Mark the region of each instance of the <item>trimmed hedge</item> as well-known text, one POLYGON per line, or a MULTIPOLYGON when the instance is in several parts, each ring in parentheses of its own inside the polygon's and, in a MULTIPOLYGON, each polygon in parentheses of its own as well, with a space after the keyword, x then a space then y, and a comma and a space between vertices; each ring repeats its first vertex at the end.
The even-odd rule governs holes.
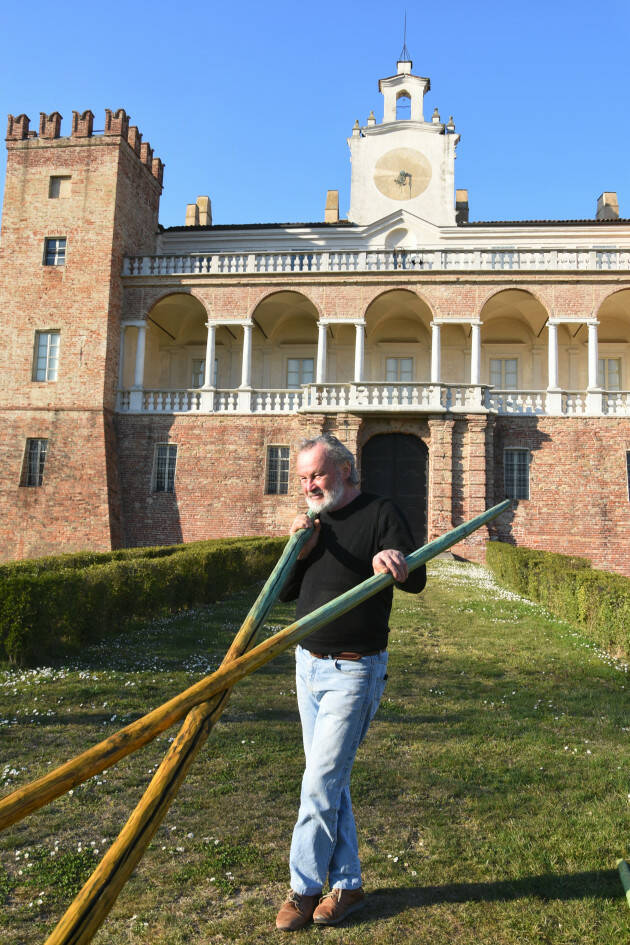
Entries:
POLYGON ((0 567, 0 658, 13 663, 34 665, 50 658, 79 652, 84 645, 121 630, 132 622, 211 602, 264 578, 271 572, 286 543, 286 538, 272 539, 232 539, 147 549, 132 549, 100 555, 76 554, 20 562, 0 567))
POLYGON ((630 578, 610 572, 592 570, 589 560, 529 549, 494 541, 486 543, 486 563, 499 582, 520 595, 543 604, 550 612, 584 630, 591 639, 607 651, 626 657, 630 657, 630 578))

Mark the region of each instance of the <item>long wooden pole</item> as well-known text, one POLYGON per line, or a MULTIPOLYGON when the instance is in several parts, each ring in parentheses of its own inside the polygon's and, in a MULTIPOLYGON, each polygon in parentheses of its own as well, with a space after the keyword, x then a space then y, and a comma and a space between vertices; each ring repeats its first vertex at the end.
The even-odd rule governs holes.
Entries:
MULTIPOLYGON (((13 793, 0 802, 0 830, 17 821, 146 744, 177 721, 183 719, 194 706, 206 701, 270 661, 293 644, 392 584, 394 579, 388 573, 374 576, 286 628, 197 683, 146 715, 50 773, 13 793)), ((406 559, 410 572, 443 552, 498 516, 510 506, 508 499, 411 553, 406 559)))
MULTIPOLYGON (((114 843, 103 857, 47 940, 46 945, 79 945, 90 941, 109 913, 119 893, 139 861, 171 805, 193 761, 226 707, 231 689, 226 689, 208 701, 201 703, 188 713, 180 730, 138 804, 114 843)), ((222 667, 250 649, 265 619, 275 602, 302 547, 309 537, 309 530, 303 530, 291 536, 280 558, 224 657, 222 667)))

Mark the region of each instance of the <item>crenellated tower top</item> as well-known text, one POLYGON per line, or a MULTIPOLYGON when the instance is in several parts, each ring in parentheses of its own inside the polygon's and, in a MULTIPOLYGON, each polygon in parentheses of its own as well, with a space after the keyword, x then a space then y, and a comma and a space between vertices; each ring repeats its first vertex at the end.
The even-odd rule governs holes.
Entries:
MULTIPOLYGON (((56 111, 49 114, 40 113, 39 134, 30 128, 30 119, 24 113, 17 116, 9 114, 6 139, 7 147, 14 147, 19 142, 38 140, 46 142, 60 140, 83 139, 96 137, 93 130, 94 116, 93 111, 87 110, 81 113, 73 110, 70 138, 63 138, 61 134, 62 115, 56 111)), ((142 142, 142 136, 136 126, 130 126, 130 119, 124 109, 113 110, 105 109, 105 124, 103 136, 111 138, 115 137, 122 138, 127 143, 157 182, 162 188, 164 166, 163 162, 153 155, 153 150, 148 142, 142 142)))

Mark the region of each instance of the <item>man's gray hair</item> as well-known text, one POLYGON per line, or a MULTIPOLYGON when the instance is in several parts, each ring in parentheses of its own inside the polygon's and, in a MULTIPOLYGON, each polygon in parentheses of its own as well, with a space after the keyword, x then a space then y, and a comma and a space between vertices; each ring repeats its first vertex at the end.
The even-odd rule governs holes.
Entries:
POLYGON ((331 434, 326 433, 311 439, 301 441, 297 454, 310 450, 321 444, 325 449, 327 454, 338 467, 345 463, 350 464, 350 472, 349 476, 350 482, 354 485, 359 485, 360 479, 357 471, 355 459, 352 453, 341 441, 331 434))

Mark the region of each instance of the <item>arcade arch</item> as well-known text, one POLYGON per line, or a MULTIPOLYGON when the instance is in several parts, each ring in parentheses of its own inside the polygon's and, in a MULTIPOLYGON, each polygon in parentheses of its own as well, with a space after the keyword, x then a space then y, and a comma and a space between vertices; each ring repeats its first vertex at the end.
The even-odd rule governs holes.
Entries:
POLYGON ((376 297, 365 311, 365 326, 367 343, 365 376, 367 380, 380 382, 429 381, 431 366, 431 329, 432 313, 428 304, 421 298, 409 290, 400 289, 386 292, 376 297))
MULTIPOLYGON (((509 289, 498 292, 487 301, 481 311, 481 381, 498 389, 542 390, 547 384, 547 366, 546 362, 547 340, 544 329, 548 319, 548 312, 542 303, 529 291, 517 289, 509 289)), ((568 374, 567 357, 568 334, 563 332, 561 369, 568 374)))
POLYGON ((317 351, 319 314, 315 304, 304 295, 293 291, 280 291, 265 297, 251 313, 254 327, 253 346, 253 386, 272 389, 296 388, 315 379, 317 351))

